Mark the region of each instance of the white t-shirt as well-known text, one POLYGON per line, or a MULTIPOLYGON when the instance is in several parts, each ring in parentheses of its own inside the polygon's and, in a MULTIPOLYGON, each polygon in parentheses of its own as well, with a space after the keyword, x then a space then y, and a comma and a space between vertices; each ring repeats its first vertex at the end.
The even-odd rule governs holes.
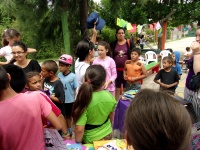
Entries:
POLYGON ((75 71, 77 82, 77 92, 76 92, 78 95, 78 91, 80 87, 83 83, 83 78, 85 74, 86 70, 90 65, 88 63, 81 61, 80 63, 79 59, 80 58, 78 58, 75 63, 75 71))
POLYGON ((6 47, 2 47, 0 50, 0 56, 4 56, 7 61, 7 62, 11 62, 9 61, 13 58, 11 46, 4 46, 6 47))

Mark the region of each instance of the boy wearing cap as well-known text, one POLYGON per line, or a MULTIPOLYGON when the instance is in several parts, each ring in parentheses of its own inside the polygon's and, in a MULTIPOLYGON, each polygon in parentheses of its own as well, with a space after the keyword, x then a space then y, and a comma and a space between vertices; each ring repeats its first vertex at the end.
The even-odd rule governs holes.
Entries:
POLYGON ((63 84, 64 88, 65 96, 64 108, 65 107, 66 120, 68 129, 68 133, 72 136, 72 130, 71 126, 72 122, 72 109, 75 98, 77 85, 77 82, 75 74, 70 71, 69 69, 72 64, 73 60, 72 56, 65 54, 63 54, 59 59, 59 66, 60 74, 59 72, 58 76, 63 84))

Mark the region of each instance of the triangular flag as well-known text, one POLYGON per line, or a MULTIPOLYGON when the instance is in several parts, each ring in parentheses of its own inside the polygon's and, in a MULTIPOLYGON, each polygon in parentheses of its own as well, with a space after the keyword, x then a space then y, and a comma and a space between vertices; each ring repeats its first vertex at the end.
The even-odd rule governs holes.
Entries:
POLYGON ((118 26, 123 27, 125 27, 127 23, 126 22, 125 20, 121 19, 120 18, 118 26))
POLYGON ((117 18, 117 20, 116 25, 119 26, 120 24, 120 18, 117 18))
POLYGON ((129 23, 128 22, 126 26, 127 30, 132 30, 133 28, 133 26, 129 23))
POLYGON ((158 21, 156 25, 156 30, 159 30, 161 27, 160 23, 158 21))
POLYGON ((132 30, 128 30, 129 33, 136 32, 137 30, 136 24, 132 24, 133 29, 132 30))
POLYGON ((162 27, 159 31, 158 37, 161 37, 163 35, 162 32, 162 27))
POLYGON ((137 25, 137 30, 138 34, 140 34, 142 29, 142 26, 141 25, 137 25))
POLYGON ((152 30, 154 30, 153 24, 149 24, 150 30, 154 31, 152 30))

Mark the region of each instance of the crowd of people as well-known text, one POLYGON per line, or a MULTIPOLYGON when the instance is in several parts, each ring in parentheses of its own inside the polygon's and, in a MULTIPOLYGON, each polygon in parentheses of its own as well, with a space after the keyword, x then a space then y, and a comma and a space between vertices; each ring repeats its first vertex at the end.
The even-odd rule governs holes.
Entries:
MULTIPOLYGON (((169 56, 162 58, 163 69, 160 69, 153 81, 160 85, 160 91, 146 89, 141 89, 141 80, 147 77, 147 72, 143 63, 139 59, 141 54, 141 50, 135 46, 131 40, 125 38, 125 31, 123 27, 116 30, 116 41, 109 43, 103 40, 96 42, 97 33, 94 27, 93 33, 90 38, 82 40, 77 44, 75 66, 75 72, 71 72, 70 68, 73 64, 73 57, 68 54, 61 55, 58 59, 58 63, 53 60, 45 60, 41 65, 35 60, 27 58, 28 53, 36 52, 36 49, 28 48, 24 43, 20 42, 20 33, 14 29, 8 29, 3 32, 2 37, 2 44, 4 47, 0 49, 0 55, 6 57, 6 62, 0 62, 0 116, 1 120, 0 125, 0 149, 4 150, 13 149, 45 149, 44 141, 43 128, 56 128, 64 139, 68 139, 72 137, 74 130, 75 142, 80 143, 91 143, 98 140, 107 140, 112 139, 112 127, 114 111, 120 96, 120 88, 125 91, 134 90, 139 91, 133 99, 127 111, 125 121, 127 145, 132 145, 135 150, 146 149, 165 149, 170 150, 175 149, 186 150, 190 148, 191 128, 193 119, 181 103, 173 97, 182 74, 179 62, 180 56, 180 52, 175 51, 169 56), (95 50, 96 43, 98 55, 94 60, 95 50)), ((196 76, 200 76, 200 29, 198 29, 196 35, 196 41, 192 43, 191 47, 192 53, 187 55, 189 72, 186 81, 186 85, 184 93, 184 98, 190 101, 193 105, 196 118, 195 122, 200 121, 199 98, 199 87, 191 88, 192 84, 190 81, 196 76)))

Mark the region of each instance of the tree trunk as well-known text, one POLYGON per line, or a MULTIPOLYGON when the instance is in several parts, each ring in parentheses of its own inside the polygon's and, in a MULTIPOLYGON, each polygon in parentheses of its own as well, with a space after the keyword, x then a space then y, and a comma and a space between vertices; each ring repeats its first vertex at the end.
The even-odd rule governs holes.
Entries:
POLYGON ((62 8, 61 19, 62 25, 63 37, 65 50, 66 54, 71 54, 70 47, 70 42, 69 33, 70 35, 69 31, 69 27, 68 16, 69 18, 68 12, 69 14, 68 10, 69 12, 68 8, 69 2, 68 0, 63 0, 62 3, 62 8))
POLYGON ((80 10, 80 23, 81 31, 82 39, 84 39, 88 37, 87 25, 86 24, 87 19, 88 15, 88 0, 80 0, 79 6, 80 10))

